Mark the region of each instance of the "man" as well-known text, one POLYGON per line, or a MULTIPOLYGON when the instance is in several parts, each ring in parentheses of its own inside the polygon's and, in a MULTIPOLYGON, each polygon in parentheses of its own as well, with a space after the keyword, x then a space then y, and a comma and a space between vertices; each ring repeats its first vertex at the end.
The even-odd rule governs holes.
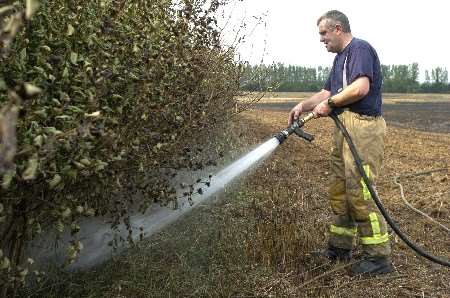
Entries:
MULTIPOLYGON (((317 22, 321 41, 328 51, 336 54, 330 74, 322 90, 294 107, 289 114, 289 125, 304 112, 313 111, 318 118, 328 116, 333 109, 349 132, 356 146, 368 177, 373 183, 378 175, 382 164, 384 149, 385 122, 381 115, 381 86, 382 80, 380 63, 375 49, 366 41, 352 37, 348 19, 341 11, 332 10, 320 17, 317 22)), ((376 206, 356 166, 341 132, 336 127, 333 134, 333 146, 331 156, 331 176, 329 188, 329 196, 331 207, 335 216, 334 221, 330 226, 328 246, 324 253, 331 260, 350 260, 356 236, 359 235, 363 251, 363 259, 351 267, 352 274, 378 274, 392 271, 390 256, 391 252, 386 223, 376 206)))

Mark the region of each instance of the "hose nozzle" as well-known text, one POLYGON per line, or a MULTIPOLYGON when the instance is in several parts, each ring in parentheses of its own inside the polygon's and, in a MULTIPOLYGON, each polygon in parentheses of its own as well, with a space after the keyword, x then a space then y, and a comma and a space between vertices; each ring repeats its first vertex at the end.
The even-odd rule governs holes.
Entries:
POLYGON ((285 141, 287 137, 293 133, 294 133, 298 136, 310 142, 314 139, 314 136, 306 132, 305 132, 301 129, 304 125, 307 122, 314 118, 315 116, 313 112, 310 112, 301 118, 295 121, 292 125, 281 131, 275 134, 274 136, 279 142, 281 144, 285 141))
POLYGON ((282 131, 281 131, 277 133, 272 137, 274 137, 278 140, 281 145, 286 139, 289 135, 287 131, 288 130, 284 130, 282 131))

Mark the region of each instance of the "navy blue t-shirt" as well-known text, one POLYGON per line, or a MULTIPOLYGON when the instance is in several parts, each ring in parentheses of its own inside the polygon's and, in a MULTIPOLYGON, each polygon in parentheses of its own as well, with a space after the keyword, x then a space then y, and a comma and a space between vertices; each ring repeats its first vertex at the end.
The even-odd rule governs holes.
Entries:
POLYGON ((361 39, 353 38, 343 51, 335 56, 332 68, 329 76, 324 86, 324 89, 330 91, 332 95, 336 95, 343 86, 343 70, 346 57, 346 69, 347 85, 349 85, 359 77, 364 76, 368 77, 370 84, 370 88, 368 94, 360 100, 349 105, 336 109, 339 114, 343 108, 347 108, 356 113, 372 116, 378 116, 382 114, 381 106, 382 102, 381 90, 382 80, 380 61, 374 48, 367 42, 361 39))

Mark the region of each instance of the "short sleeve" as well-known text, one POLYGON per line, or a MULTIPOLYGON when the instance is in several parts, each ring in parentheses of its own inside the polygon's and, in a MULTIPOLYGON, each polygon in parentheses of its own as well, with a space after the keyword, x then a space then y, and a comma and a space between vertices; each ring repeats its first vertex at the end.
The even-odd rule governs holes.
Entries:
POLYGON ((323 89, 331 92, 332 90, 332 84, 331 86, 332 79, 333 73, 334 75, 335 66, 337 62, 337 56, 336 56, 333 62, 333 64, 327 79, 323 87, 323 89))
POLYGON ((366 47, 358 47, 352 51, 351 56, 348 62, 349 85, 358 78, 364 76, 368 77, 371 83, 373 82, 374 74, 374 56, 370 48, 366 47))

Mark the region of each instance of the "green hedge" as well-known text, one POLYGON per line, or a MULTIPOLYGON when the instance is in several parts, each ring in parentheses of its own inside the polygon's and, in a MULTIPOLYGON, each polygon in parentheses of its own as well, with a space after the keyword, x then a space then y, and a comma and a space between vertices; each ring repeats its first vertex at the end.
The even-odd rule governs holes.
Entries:
MULTIPOLYGON (((174 190, 168 187, 167 179, 181 168, 195 169, 202 168, 214 155, 212 138, 220 132, 236 106, 234 98, 239 88, 239 68, 233 58, 234 53, 221 46, 214 16, 220 4, 216 1, 184 1, 178 6, 171 5, 171 1, 73 1, 53 0, 44 1, 32 21, 18 34, 12 46, 10 55, 0 63, 0 104, 5 105, 8 100, 7 91, 29 82, 43 90, 40 95, 22 103, 17 126, 18 145, 14 169, 3 176, 0 194, 1 269, 3 282, 15 276, 23 280, 23 267, 13 267, 29 256, 22 256, 23 245, 37 234, 50 227, 62 231, 69 229, 75 234, 79 228, 77 222, 81 217, 110 214, 117 223, 126 219, 126 208, 137 191, 146 198, 143 208, 156 201, 164 204, 175 200, 174 190), (209 154, 197 154, 204 149, 209 154)), ((83 245, 75 240, 68 251, 69 258, 74 258, 83 245)))

